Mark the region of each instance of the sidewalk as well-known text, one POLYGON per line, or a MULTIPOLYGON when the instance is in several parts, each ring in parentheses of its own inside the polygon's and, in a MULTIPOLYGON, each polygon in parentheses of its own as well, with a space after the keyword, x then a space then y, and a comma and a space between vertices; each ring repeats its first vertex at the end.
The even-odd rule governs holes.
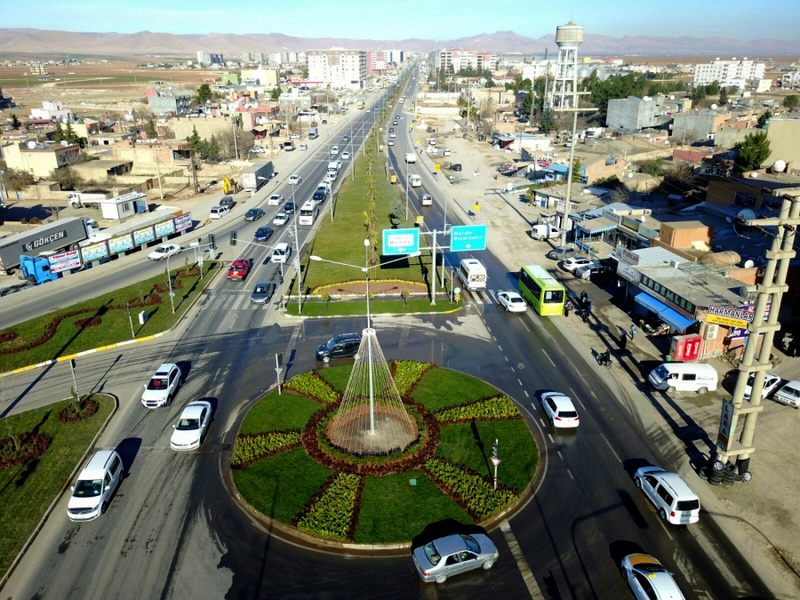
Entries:
MULTIPOLYGON (((613 294, 561 270, 543 255, 552 247, 549 243, 532 240, 528 234, 530 224, 536 220, 537 209, 519 200, 519 192, 501 193, 502 177, 495 180, 492 161, 498 162, 504 155, 488 149, 488 145, 465 141, 460 135, 439 135, 439 146, 448 146, 454 154, 448 160, 462 163, 461 181, 454 184, 439 176, 434 186, 438 193, 449 196, 449 213, 456 207, 462 220, 470 222, 467 211, 477 199, 481 207, 473 222, 489 224, 488 244, 493 254, 513 273, 523 264, 537 263, 547 267, 571 290, 579 293, 585 289, 593 301, 593 313, 587 324, 575 315, 561 318, 560 326, 567 340, 587 362, 577 368, 597 369, 619 402, 641 423, 663 455, 676 457, 671 464, 663 466, 677 470, 700 496, 705 514, 709 514, 779 598, 800 598, 800 519, 794 505, 800 484, 800 473, 794 464, 799 444, 800 411, 766 400, 758 422, 755 452, 752 457, 753 482, 714 487, 697 474, 698 463, 707 460, 713 450, 720 418, 721 400, 730 397, 732 387, 729 377, 717 392, 702 395, 686 394, 667 397, 660 394, 645 396, 647 371, 664 358, 652 339, 639 330, 632 340, 628 337, 626 350, 620 350, 619 336, 630 328, 632 318, 610 301, 613 294), (592 355, 592 349, 599 351, 611 350, 612 368, 598 367, 592 355)), ((796 377, 800 367, 798 359, 787 357, 775 350, 777 364, 772 371, 779 375, 796 377)), ((722 359, 712 362, 719 372, 721 383, 733 367, 722 359)), ((420 161, 430 173, 434 162, 424 155, 420 161)))

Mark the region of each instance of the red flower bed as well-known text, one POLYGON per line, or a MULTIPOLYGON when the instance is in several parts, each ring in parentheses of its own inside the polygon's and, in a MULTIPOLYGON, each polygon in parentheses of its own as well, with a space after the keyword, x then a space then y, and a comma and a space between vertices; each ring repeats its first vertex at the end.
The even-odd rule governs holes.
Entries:
POLYGON ((83 399, 77 407, 74 403, 71 403, 64 408, 59 414, 60 421, 67 423, 83 420, 92 417, 99 409, 99 403, 93 399, 83 399))
POLYGON ((73 322, 74 326, 79 329, 89 327, 100 326, 102 319, 98 316, 83 319, 79 319, 73 322))
POLYGON ((19 336, 14 332, 5 332, 7 333, 0 334, 0 343, 6 343, 14 340, 19 336))
POLYGON ((38 458, 44 453, 51 443, 51 439, 44 434, 27 432, 19 435, 16 445, 12 437, 0 438, 0 468, 8 468, 23 465, 38 458))

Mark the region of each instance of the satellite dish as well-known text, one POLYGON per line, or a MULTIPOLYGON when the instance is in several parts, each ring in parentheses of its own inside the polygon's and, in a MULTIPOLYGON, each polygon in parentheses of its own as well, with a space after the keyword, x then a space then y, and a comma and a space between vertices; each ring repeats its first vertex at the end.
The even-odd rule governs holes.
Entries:
POLYGON ((755 264, 753 260, 751 259, 747 259, 744 263, 744 268, 751 268, 755 266, 755 264))
POLYGON ((712 110, 716 110, 718 107, 719 106, 715 103, 712 103, 710 107, 712 110))
POLYGON ((785 171, 786 167, 787 166, 785 161, 781 159, 777 159, 773 164, 772 168, 773 172, 775 172, 780 173, 785 171))
POLYGON ((749 177, 754 179, 757 178, 758 178, 759 174, 757 171, 754 171, 749 174, 749 177))
POLYGON ((28 141, 26 145, 28 149, 32 150, 36 148, 37 146, 37 142, 32 140, 30 141, 28 141))
POLYGON ((65 147, 69 145, 69 142, 66 140, 61 140, 60 143, 61 146, 65 147))
POLYGON ((745 223, 750 220, 756 220, 756 213, 752 209, 746 208, 741 210, 737 214, 736 221, 740 223, 745 223))

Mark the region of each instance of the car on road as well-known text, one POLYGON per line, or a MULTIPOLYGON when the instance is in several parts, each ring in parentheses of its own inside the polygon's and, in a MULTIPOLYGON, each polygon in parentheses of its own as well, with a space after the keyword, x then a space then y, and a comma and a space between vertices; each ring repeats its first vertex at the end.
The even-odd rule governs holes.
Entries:
POLYGON ((227 277, 228 280, 240 281, 244 281, 250 270, 250 261, 245 259, 237 259, 232 262, 228 270, 227 277))
POLYGON ((153 375, 144 386, 144 391, 141 397, 141 404, 147 408, 155 408, 170 404, 181 385, 182 381, 182 374, 178 366, 172 363, 163 363, 158 367, 153 375))
POLYGON ((296 185, 300 183, 302 179, 301 175, 296 174, 294 174, 290 176, 288 181, 290 185, 296 185))
POLYGON ((346 333, 332 337, 326 342, 318 346, 315 354, 317 360, 326 361, 337 358, 345 358, 354 356, 357 352, 361 342, 361 333, 346 333))
POLYGON ((444 583, 448 577, 480 568, 487 570, 491 568, 499 557, 499 553, 496 547, 489 537, 481 532, 470 534, 452 534, 435 539, 412 550, 412 559, 419 576, 424 582, 444 583))
POLYGON ((578 428, 580 420, 579 416, 571 399, 563 393, 557 392, 546 392, 541 394, 541 403, 545 413, 552 423, 555 428, 578 428))
POLYGON ((390 139, 387 143, 388 146, 393 146, 395 145, 394 141, 390 139))
POLYGON ((258 154, 262 154, 267 152, 268 151, 264 148, 260 146, 254 146, 247 149, 247 153, 258 154))
POLYGON ((260 282, 256 283, 250 298, 251 303, 258 304, 266 304, 272 297, 275 290, 275 283, 271 282, 260 282))
POLYGON ((315 191, 312 198, 316 204, 320 204, 325 201, 328 196, 329 192, 329 185, 320 185, 315 191))
POLYGON ((282 211, 288 215, 294 214, 294 213, 296 209, 295 203, 291 201, 288 201, 283 207, 282 211))
POLYGON ((230 210, 227 206, 213 206, 210 210, 209 218, 213 220, 217 220, 229 214, 230 210))
POLYGON ((335 156, 338 155, 339 151, 339 149, 338 145, 335 145, 330 148, 330 154, 331 156, 335 156))
POLYGON ((296 139, 300 139, 300 134, 296 132, 292 133, 291 133, 289 137, 293 140, 296 139))
POLYGON ((397 137, 395 132, 391 132, 389 135, 390 138, 395 139, 397 137))
POLYGON ((341 155, 341 159, 344 160, 349 160, 350 158, 350 152, 348 151, 343 151, 341 155))
POLYGON ((287 242, 281 242, 276 244, 274 248, 270 258, 270 262, 275 263, 287 263, 292 253, 292 248, 287 242))
POLYGON ((597 261, 592 261, 591 263, 579 267, 575 269, 574 274, 577 278, 585 280, 591 280, 596 279, 605 274, 607 271, 606 267, 597 261))
POLYGON ((95 519, 105 512, 124 475, 124 466, 120 456, 115 450, 99 450, 94 453, 80 473, 75 483, 71 488, 71 493, 67 508, 67 516, 72 521, 89 521, 95 519))
POLYGON ((288 222, 289 218, 287 214, 283 212, 279 212, 273 217, 272 224, 276 226, 285 226, 288 222))
POLYGON ((170 448, 175 451, 185 451, 197 449, 201 444, 211 419, 212 408, 210 402, 204 400, 192 401, 184 407, 174 428, 170 439, 170 448))
POLYGON ((547 252, 545 256, 550 259, 555 260, 563 260, 574 256, 578 252, 574 246, 567 245, 565 246, 559 246, 554 248, 547 252))
POLYGON ((336 172, 330 171, 328 172, 327 172, 323 179, 323 183, 331 184, 335 182, 337 177, 337 176, 336 172))
POLYGON ((168 243, 166 244, 162 244, 156 247, 153 251, 148 254, 148 259, 156 261, 164 260, 169 257, 179 253, 182 249, 180 245, 172 243, 168 243))
POLYGON ((268 202, 268 206, 279 206, 285 199, 283 195, 279 193, 274 193, 269 197, 268 202))
POLYGON ((300 151, 304 151, 308 150, 308 146, 307 143, 300 143, 298 147, 300 151))
POLYGON ((661 519, 666 522, 676 525, 686 525, 698 522, 700 514, 700 502, 698 497, 681 478, 678 474, 669 472, 658 466, 645 466, 637 469, 634 475, 634 483, 654 505, 661 519))
POLYGON ((621 562, 620 568, 623 576, 637 600, 684 600, 685 597, 679 588, 672 575, 655 557, 642 553, 636 553, 625 556, 621 562))
POLYGON ((349 135, 344 135, 342 139, 343 144, 344 143, 347 143, 350 139, 349 135))
MULTIPOLYGON (((768 372, 764 376, 764 380, 761 395, 762 398, 767 398, 780 386, 782 379, 777 375, 768 372)), ((755 373, 751 373, 748 378, 744 392, 744 399, 749 400, 751 396, 752 387, 755 377, 755 373)))
POLYGON ((450 166, 451 170, 454 171, 458 172, 462 171, 462 164, 458 163, 455 163, 450 166))
POLYGON ((516 291, 502 291, 497 294, 498 303, 509 312, 527 312, 527 304, 523 298, 516 291))
POLYGON ((255 221, 261 219, 265 213, 263 209, 259 208, 251 208, 245 213, 244 220, 247 221, 255 221))
POLYGON ((573 256, 562 261, 561 266, 562 269, 568 272, 575 272, 578 268, 595 264, 593 260, 587 257, 573 256))
POLYGON ((273 235, 274 231, 273 229, 267 226, 262 226, 257 229, 254 235, 254 240, 260 242, 267 241, 273 235))
POLYGON ((230 210, 237 204, 233 197, 229 195, 225 195, 219 201, 218 205, 222 207, 226 207, 230 210))

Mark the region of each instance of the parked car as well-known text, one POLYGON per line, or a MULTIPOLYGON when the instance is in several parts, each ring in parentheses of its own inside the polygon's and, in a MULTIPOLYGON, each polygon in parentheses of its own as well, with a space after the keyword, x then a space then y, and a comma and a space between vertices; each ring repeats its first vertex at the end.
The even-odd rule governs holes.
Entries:
POLYGON ((452 171, 456 171, 458 172, 462 171, 462 164, 458 163, 454 163, 450 167, 452 171))
MULTIPOLYGON (((781 377, 771 373, 765 373, 761 396, 763 398, 768 398, 780 385, 782 381, 781 377)), ((755 373, 751 373, 748 378, 744 393, 744 399, 749 400, 751 396, 752 387, 755 377, 755 373)))
POLYGON ((269 197, 268 202, 268 206, 279 206, 285 199, 283 195, 279 193, 274 193, 269 197))
POLYGON ((788 382, 784 385, 774 394, 773 399, 777 402, 796 408, 800 405, 800 380, 793 380, 788 382))
POLYGON ((170 404, 179 389, 182 382, 182 374, 178 366, 172 363, 164 363, 159 366, 153 375, 144 386, 144 392, 141 397, 141 404, 147 408, 155 408, 170 404))
POLYGON ((218 220, 227 215, 230 211, 229 207, 223 206, 213 206, 210 210, 210 216, 209 214, 210 219, 214 220, 218 220))
POLYGON ((293 214, 295 214, 294 213, 296 209, 295 203, 291 201, 288 201, 283 207, 282 211, 288 215, 293 214))
POLYGON ((351 357, 357 353, 361 340, 361 333, 347 333, 339 335, 333 337, 326 342, 318 346, 316 353, 317 360, 327 361, 331 359, 351 357))
POLYGON ((296 133, 291 133, 289 137, 293 140, 296 139, 300 139, 300 134, 295 132, 296 133))
POLYGON ((262 226, 257 229, 254 235, 254 240, 260 242, 266 241, 270 239, 274 232, 273 229, 267 226, 262 226))
POLYGON ((75 483, 71 488, 71 494, 67 508, 67 516, 72 521, 89 521, 95 519, 105 512, 124 475, 124 468, 121 458, 115 450, 98 450, 91 457, 80 473, 75 483))
POLYGON ((220 200, 218 204, 219 206, 228 207, 226 208, 231 209, 237 204, 233 197, 229 195, 224 195, 220 200))
POLYGON ((569 245, 564 246, 559 246, 554 248, 547 252, 545 256, 550 259, 555 260, 563 260, 574 256, 577 252, 576 247, 569 245))
POLYGON ((561 268, 568 272, 574 272, 579 268, 584 266, 588 266, 596 264, 592 259, 585 257, 573 256, 562 261, 561 268))
POLYGON ((438 538, 412 550, 412 559, 419 576, 424 582, 444 583, 448 577, 479 568, 487 570, 493 566, 499 556, 497 548, 487 535, 480 533, 467 534, 453 534, 438 538))
POLYGON ((267 152, 268 151, 264 148, 260 146, 255 146, 248 148, 247 152, 249 153, 256 154, 262 154, 267 152))
POLYGON ((555 428, 577 428, 579 425, 579 416, 571 399, 567 396, 559 392, 546 392, 541 394, 541 403, 545 413, 550 420, 555 428))
POLYGON ((255 304, 266 304, 272 297, 275 290, 275 284, 272 282, 257 282, 251 294, 250 301, 255 304))
POLYGON ((170 439, 170 448, 175 451, 184 451, 197 449, 201 444, 211 419, 212 406, 208 401, 201 400, 190 403, 184 407, 177 422, 173 427, 174 429, 170 439))
POLYGON ((502 291, 497 294, 498 303, 502 306, 509 312, 526 312, 527 308, 527 304, 523 298, 517 292, 511 291, 502 291))
POLYGON ((158 246, 151 252, 148 255, 148 259, 156 261, 164 260, 169 257, 179 253, 182 249, 180 245, 172 243, 166 243, 158 246))
POLYGON ((669 472, 657 466, 640 467, 635 473, 634 478, 635 484, 653 504, 662 520, 675 525, 696 523, 699 519, 700 509, 700 503, 699 498, 680 477, 678 474, 669 472))
POLYGON ((587 280, 591 280, 599 278, 608 273, 606 266, 596 261, 592 261, 592 263, 578 267, 574 272, 575 276, 580 279, 587 280))
POLYGON ((276 226, 285 226, 288 222, 289 219, 287 214, 283 212, 279 212, 273 217, 272 224, 276 226))
POLYGON ((247 221, 255 221, 261 219, 265 213, 263 209, 259 208, 251 208, 245 213, 244 220, 247 221))
POLYGON ((227 280, 244 281, 248 274, 250 269, 250 261, 245 259, 233 260, 228 270, 227 276, 227 280))
POLYGON ((301 182, 302 178, 300 175, 296 174, 293 175, 289 177, 288 183, 292 185, 296 185, 301 182))
POLYGON ((685 598, 670 572, 653 556, 641 553, 626 555, 621 562, 621 572, 637 600, 681 600, 685 598))

